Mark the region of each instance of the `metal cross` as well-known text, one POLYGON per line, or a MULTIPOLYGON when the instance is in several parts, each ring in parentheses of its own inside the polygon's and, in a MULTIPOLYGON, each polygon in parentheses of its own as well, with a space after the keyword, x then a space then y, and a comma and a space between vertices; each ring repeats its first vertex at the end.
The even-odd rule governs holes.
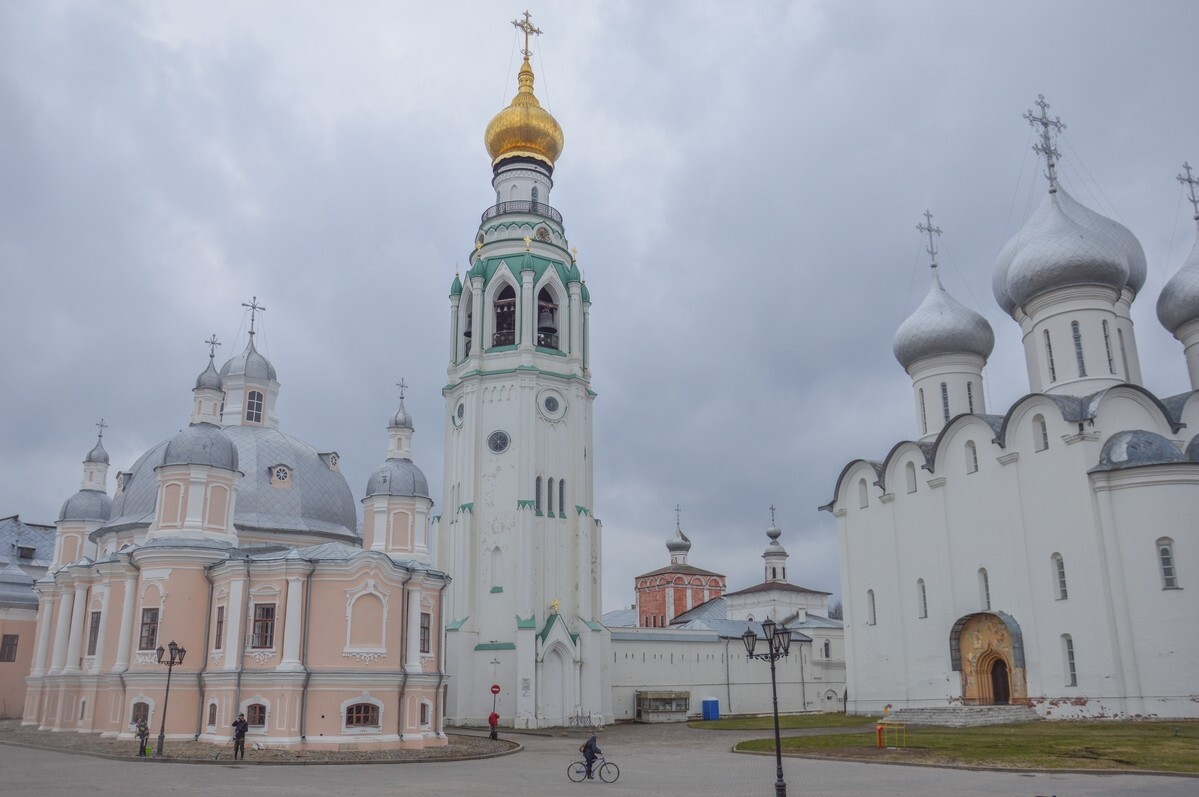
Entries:
POLYGON ((103 437, 104 430, 109 427, 108 426, 102 417, 99 422, 95 425, 100 428, 99 434, 99 438, 103 437))
POLYGON ((210 346, 210 359, 215 358, 215 347, 222 345, 217 339, 217 338, 214 332, 207 341, 206 339, 204 343, 210 346))
POLYGON ((513 20, 511 24, 524 33, 524 49, 521 51, 526 60, 531 56, 531 52, 529 48, 529 38, 530 34, 541 36, 542 31, 534 26, 531 22, 531 14, 526 10, 523 15, 525 20, 513 20))
POLYGON ((931 266, 934 270, 937 266, 936 258, 937 250, 935 235, 939 237, 943 233, 940 228, 932 224, 932 214, 927 208, 923 215, 926 221, 917 225, 916 228, 919 232, 927 234, 929 241, 926 250, 929 254, 931 259, 931 266))
POLYGON ((1188 162, 1184 162, 1183 168, 1185 171, 1185 176, 1180 174, 1175 177, 1179 182, 1187 186, 1189 195, 1189 200, 1193 206, 1194 210, 1194 214, 1193 219, 1199 223, 1199 198, 1196 194, 1196 187, 1199 186, 1199 178, 1192 177, 1192 168, 1188 162))
POLYGON ((572 262, 577 262, 578 255, 578 251, 577 246, 571 249, 572 262))
POLYGON ((774 526, 775 524, 775 513, 776 509, 773 504, 769 507, 771 514, 771 525, 774 526))
POLYGON ((408 386, 403 378, 396 384, 400 391, 400 397, 401 401, 404 399, 405 391, 408 386))
POLYGON ((1039 94, 1036 104, 1040 109, 1040 114, 1035 117, 1030 109, 1023 116, 1034 128, 1040 125, 1041 129, 1040 141, 1033 145, 1033 150, 1039 154, 1045 156, 1048 169, 1046 176, 1050 183, 1050 193, 1055 193, 1057 189, 1056 172, 1055 167, 1056 159, 1061 157, 1060 152, 1055 148, 1050 130, 1060 133, 1066 126, 1061 122, 1060 117, 1048 118, 1047 111, 1049 105, 1045 100, 1043 94, 1039 94))
POLYGON ((528 252, 530 251, 531 243, 532 239, 528 236, 524 236, 523 240, 525 244, 525 251, 528 252))
POLYGON ((681 528, 681 509, 680 505, 676 504, 676 509, 675 507, 676 515, 676 528, 681 528))
POLYGON ((250 337, 255 335, 255 324, 256 314, 259 310, 265 312, 267 308, 257 304, 257 299, 255 295, 250 302, 252 303, 242 303, 242 306, 250 309, 251 313, 251 323, 249 333, 250 337))

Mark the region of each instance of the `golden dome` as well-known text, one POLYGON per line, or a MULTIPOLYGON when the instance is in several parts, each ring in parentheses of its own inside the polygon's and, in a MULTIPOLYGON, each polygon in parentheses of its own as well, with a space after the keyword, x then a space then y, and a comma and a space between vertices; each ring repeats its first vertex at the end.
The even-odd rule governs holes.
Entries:
POLYGON ((533 92, 534 75, 527 57, 523 61, 518 77, 519 87, 518 92, 509 106, 497 114, 488 124, 485 134, 485 144, 494 166, 502 159, 510 157, 529 157, 542 161, 552 168, 563 147, 563 134, 560 126, 551 114, 541 107, 533 92))

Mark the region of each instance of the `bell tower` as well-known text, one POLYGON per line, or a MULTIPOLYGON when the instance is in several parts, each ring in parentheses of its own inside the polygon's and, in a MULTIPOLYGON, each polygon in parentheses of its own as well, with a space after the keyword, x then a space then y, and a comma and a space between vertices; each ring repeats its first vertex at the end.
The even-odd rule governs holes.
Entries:
POLYGON ((593 435, 588 340, 589 293, 566 237, 561 214, 550 203, 555 163, 564 145, 561 127, 535 97, 529 37, 541 35, 527 14, 512 23, 525 35, 516 97, 486 126, 485 143, 492 162, 495 203, 483 212, 464 279, 455 275, 450 294, 450 347, 446 386, 445 463, 441 517, 435 520, 438 567, 452 576, 445 607, 448 670, 447 717, 451 723, 482 723, 492 709, 492 683, 500 686, 496 709, 517 727, 558 727, 581 713, 611 719, 609 680, 605 662, 610 637, 600 624, 601 524, 593 515, 593 435))

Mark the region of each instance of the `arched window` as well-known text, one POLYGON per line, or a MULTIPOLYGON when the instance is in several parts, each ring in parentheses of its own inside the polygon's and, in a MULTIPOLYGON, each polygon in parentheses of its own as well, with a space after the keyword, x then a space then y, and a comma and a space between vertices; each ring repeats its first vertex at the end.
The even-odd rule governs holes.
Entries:
POLYGON ((860 508, 866 508, 868 505, 868 491, 867 484, 865 479, 860 479, 858 484, 859 502, 860 508))
POLYGON ((940 385, 944 421, 947 423, 950 419, 950 412, 949 397, 947 383, 943 382, 940 385))
POLYGON ((967 388, 968 412, 972 414, 974 413, 973 386, 972 381, 967 381, 967 388))
POLYGON ((245 421, 253 423, 262 423, 263 399, 263 394, 259 391, 253 390, 248 392, 246 402, 245 421))
POLYGON ((824 640, 823 645, 823 654, 825 659, 831 659, 831 644, 830 640, 824 640))
POLYGON ((535 482, 535 511, 538 515, 542 513, 542 477, 537 475, 535 482))
POLYGON ((216 725, 217 709, 217 705, 214 703, 210 703, 208 710, 207 724, 211 727, 216 725))
POLYGON ((777 567, 775 567, 771 566, 771 579, 777 579, 777 567))
POLYGON ((981 608, 985 611, 991 611, 991 598, 989 584, 989 576, 985 568, 980 568, 978 572, 980 599, 981 608))
POLYGON ((1075 656, 1072 638, 1069 634, 1061 634, 1065 674, 1065 686, 1077 686, 1077 676, 1075 662, 1075 656))
POLYGON ((914 463, 908 462, 905 466, 905 472, 907 488, 907 493, 913 493, 917 491, 916 467, 914 463))
POLYGON ((539 195, 538 188, 535 184, 531 190, 531 201, 533 205, 537 205, 539 201, 539 195))
POLYGON ((875 597, 872 589, 867 590, 867 625, 876 625, 875 597))
POLYGON ((1043 331, 1050 382, 1056 382, 1056 371, 1049 331, 1047 329, 1043 331))
POLYGON ((1065 600, 1068 596, 1065 567, 1063 558, 1061 554, 1055 552, 1051 557, 1052 568, 1056 586, 1055 591, 1057 600, 1065 600))
POLYGON ((921 422, 922 434, 928 434, 928 428, 924 392, 922 387, 919 391, 920 417, 921 422))
POLYGON ((538 295, 537 320, 537 347, 559 350, 558 307, 550 291, 546 288, 542 288, 538 295))
POLYGON ((1035 451, 1041 451, 1046 450, 1049 446, 1049 439, 1047 425, 1044 416, 1037 414, 1033 419, 1033 432, 1035 451))
POLYGON ((1109 326, 1107 320, 1102 320, 1102 328, 1105 350, 1109 371, 1112 375, 1116 373, 1114 362, 1113 352, 1111 344, 1109 326))
POLYGON ((345 713, 345 724, 346 728, 361 727, 379 727, 379 707, 371 703, 357 703, 347 707, 345 713))
POLYGON ((141 701, 133 703, 131 714, 130 724, 135 725, 140 721, 149 721, 149 704, 141 701))
POLYGON ((922 578, 917 580, 918 617, 923 619, 928 617, 927 597, 925 581, 922 578))
POLYGON ((546 496, 547 504, 547 514, 551 516, 554 514, 554 488, 555 484, 554 479, 550 478, 547 483, 548 487, 546 496))
POLYGON ((462 301, 466 302, 465 322, 462 329, 463 347, 463 357, 469 356, 471 349, 471 340, 473 333, 473 303, 467 295, 462 301))
POLYGON ((494 302, 494 329, 492 345, 496 346, 513 345, 516 341, 515 333, 516 329, 516 297, 514 289, 511 285, 505 285, 499 292, 494 302))
POLYGON ((1123 330, 1117 326, 1117 338, 1123 369, 1125 380, 1129 380, 1131 376, 1129 369, 1124 339, 1123 330))
POLYGON ((1166 537, 1157 539, 1157 546, 1158 556, 1163 585, 1163 589, 1178 589, 1178 581, 1173 553, 1173 540, 1166 537))
POLYGON ((1082 338, 1078 321, 1071 321, 1071 327, 1078 368, 1078 373, 1079 377, 1086 377, 1086 372, 1082 344, 1082 338))
POLYGON ((247 706, 246 715, 248 725, 252 727, 265 727, 267 719, 267 707, 261 703, 254 703, 247 706))
POLYGON ((558 483, 559 499, 558 503, 560 515, 565 515, 566 510, 565 487, 565 481, 561 478, 558 483))
POLYGON ((976 446, 973 441, 968 441, 965 446, 966 465, 967 473, 974 473, 978 471, 978 458, 976 446))

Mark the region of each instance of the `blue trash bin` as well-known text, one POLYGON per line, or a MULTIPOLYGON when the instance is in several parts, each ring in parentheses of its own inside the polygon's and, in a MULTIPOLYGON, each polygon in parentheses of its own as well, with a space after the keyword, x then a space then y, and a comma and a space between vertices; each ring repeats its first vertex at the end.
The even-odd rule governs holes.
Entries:
POLYGON ((706 698, 702 700, 702 720, 720 720, 719 703, 718 698, 706 698))

